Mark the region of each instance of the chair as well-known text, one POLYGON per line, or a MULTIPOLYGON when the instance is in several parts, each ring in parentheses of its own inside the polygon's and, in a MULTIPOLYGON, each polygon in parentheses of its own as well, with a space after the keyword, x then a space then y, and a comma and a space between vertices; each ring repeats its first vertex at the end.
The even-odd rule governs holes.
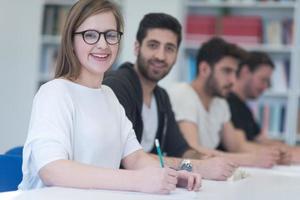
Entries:
POLYGON ((22 178, 22 158, 21 156, 9 155, 0 155, 0 192, 8 191, 17 190, 18 184, 21 182, 22 178))
POLYGON ((6 152, 5 151, 5 155, 11 155, 22 156, 23 150, 23 146, 17 146, 19 147, 15 147, 11 149, 6 152))

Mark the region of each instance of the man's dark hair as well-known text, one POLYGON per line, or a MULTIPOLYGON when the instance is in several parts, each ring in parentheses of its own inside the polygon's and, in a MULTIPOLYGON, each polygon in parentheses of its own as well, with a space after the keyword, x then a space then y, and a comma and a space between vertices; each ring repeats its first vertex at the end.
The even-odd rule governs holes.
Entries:
POLYGON ((218 62, 225 57, 229 56, 238 59, 236 60, 241 60, 243 56, 244 58, 245 51, 241 48, 234 44, 226 42, 226 41, 221 38, 217 37, 213 37, 213 38, 206 42, 202 44, 202 45, 198 51, 196 58, 196 71, 198 75, 199 71, 198 67, 201 62, 206 62, 212 67, 218 62))
POLYGON ((141 44, 143 40, 146 36, 148 30, 156 28, 165 29, 169 30, 173 32, 177 35, 177 46, 179 47, 180 44, 182 39, 182 28, 178 20, 172 16, 164 13, 149 13, 144 16, 139 25, 139 26, 136 37, 137 41, 141 44))
POLYGON ((247 66, 248 68, 252 73, 261 67, 262 65, 266 65, 273 69, 275 67, 273 62, 267 53, 260 51, 251 51, 253 52, 249 52, 247 56, 241 61, 239 66, 238 75, 242 67, 247 66))

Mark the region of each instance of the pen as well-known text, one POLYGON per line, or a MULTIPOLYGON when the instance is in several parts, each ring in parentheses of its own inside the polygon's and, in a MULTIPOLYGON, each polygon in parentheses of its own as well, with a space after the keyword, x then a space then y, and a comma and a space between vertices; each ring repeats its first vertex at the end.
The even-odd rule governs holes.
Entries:
POLYGON ((164 163, 163 158, 160 147, 158 139, 155 139, 155 144, 156 148, 159 158, 161 167, 164 168, 164 163))

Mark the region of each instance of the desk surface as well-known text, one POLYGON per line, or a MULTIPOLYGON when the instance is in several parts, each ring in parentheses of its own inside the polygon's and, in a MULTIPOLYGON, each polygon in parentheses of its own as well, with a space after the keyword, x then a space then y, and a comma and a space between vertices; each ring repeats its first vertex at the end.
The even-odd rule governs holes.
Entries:
POLYGON ((28 191, 19 191, 3 193, 0 194, 0 199, 28 200, 29 199, 41 199, 45 200, 60 199, 66 200, 67 199, 77 200, 81 199, 114 200, 118 199, 127 200, 136 200, 140 199, 147 200, 167 200, 199 199, 204 200, 208 199, 213 200, 230 200, 253 200, 257 199, 268 200, 287 200, 300 199, 300 166, 291 166, 287 167, 281 166, 270 169, 242 168, 242 170, 246 171, 250 176, 244 179, 236 181, 212 181, 204 180, 202 188, 200 192, 189 192, 183 189, 178 189, 169 195, 163 195, 147 194, 132 192, 101 190, 87 190, 67 188, 52 187, 28 191))

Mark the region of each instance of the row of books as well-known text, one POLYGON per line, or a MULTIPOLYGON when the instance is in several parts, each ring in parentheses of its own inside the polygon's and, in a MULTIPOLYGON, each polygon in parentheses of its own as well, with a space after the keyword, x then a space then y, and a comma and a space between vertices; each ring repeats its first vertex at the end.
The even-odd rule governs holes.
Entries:
POLYGON ((300 105, 299 103, 298 116, 298 125, 297 132, 300 136, 300 105))
POLYGON ((205 2, 213 3, 220 2, 231 2, 235 3, 236 2, 246 2, 244 3, 253 2, 293 2, 296 0, 205 0, 205 2))
POLYGON ((274 60, 275 69, 274 70, 271 79, 271 84, 270 91, 279 92, 287 92, 290 85, 290 60, 286 59, 288 60, 274 60))
POLYGON ((285 131, 286 111, 286 105, 284 102, 274 101, 275 102, 270 102, 250 103, 249 105, 257 121, 260 125, 263 131, 267 133, 272 137, 276 138, 280 138, 285 131))
MULTIPOLYGON (((272 75, 271 79, 271 83, 270 92, 287 92, 290 85, 290 61, 288 60, 275 60, 274 62, 275 68, 272 75)), ((187 55, 187 62, 188 68, 187 81, 190 82, 195 79, 197 71, 196 60, 195 55, 191 54, 187 55)))
POLYGON ((43 26, 42 33, 44 35, 60 35, 63 29, 66 19, 68 12, 70 8, 69 6, 55 5, 46 5, 44 8, 43 26))
POLYGON ((263 19, 259 16, 239 16, 235 15, 221 16, 219 17, 211 15, 202 15, 192 14, 186 17, 186 39, 189 41, 196 41, 198 42, 205 41, 209 38, 215 35, 218 35, 229 41, 234 43, 245 44, 261 44, 261 43, 278 45, 279 44, 293 44, 293 35, 294 23, 292 19, 284 19, 280 20, 268 19, 263 19))

